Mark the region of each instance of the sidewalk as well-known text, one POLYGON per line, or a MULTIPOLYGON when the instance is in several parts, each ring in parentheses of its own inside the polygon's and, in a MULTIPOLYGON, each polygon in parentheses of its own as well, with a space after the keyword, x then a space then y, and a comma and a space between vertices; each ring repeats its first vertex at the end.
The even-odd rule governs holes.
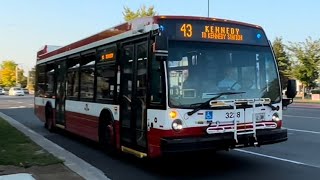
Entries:
POLYGON ((65 180, 100 179, 108 179, 103 172, 84 161, 73 154, 26 127, 12 118, 0 112, 0 180, 40 179, 51 180, 61 179, 65 180))
POLYGON ((316 100, 306 99, 293 99, 293 103, 298 103, 296 104, 300 103, 299 104, 301 103, 306 104, 319 104, 320 106, 320 100, 316 100))
POLYGON ((303 99, 300 99, 296 98, 298 99, 293 99, 293 103, 288 106, 288 107, 292 107, 307 108, 320 108, 320 100, 303 99))
POLYGON ((81 180, 85 179, 83 178, 74 172, 69 169, 64 165, 61 163, 58 164, 42 166, 32 166, 27 168, 23 167, 16 166, 10 165, 0 165, 0 180, 12 180, 10 179, 19 180, 31 179, 42 180, 55 180, 59 179, 68 180, 81 180))

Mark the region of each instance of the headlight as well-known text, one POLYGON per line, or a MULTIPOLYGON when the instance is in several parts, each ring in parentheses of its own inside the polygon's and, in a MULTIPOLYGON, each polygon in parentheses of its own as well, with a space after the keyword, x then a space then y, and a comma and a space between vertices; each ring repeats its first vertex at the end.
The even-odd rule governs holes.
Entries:
POLYGON ((276 122, 280 121, 280 119, 278 113, 274 113, 272 116, 272 120, 276 122))
POLYGON ((175 119, 172 123, 172 129, 176 131, 179 131, 183 129, 183 125, 182 120, 178 119, 175 119))

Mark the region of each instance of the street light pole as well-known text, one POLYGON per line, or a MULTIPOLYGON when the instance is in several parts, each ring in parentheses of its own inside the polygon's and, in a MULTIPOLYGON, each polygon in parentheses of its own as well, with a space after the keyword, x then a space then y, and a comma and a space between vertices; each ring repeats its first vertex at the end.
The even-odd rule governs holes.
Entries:
POLYGON ((16 80, 16 88, 18 85, 18 64, 15 68, 16 80))
POLYGON ((29 85, 30 81, 29 83, 30 79, 29 81, 30 75, 30 71, 28 71, 27 82, 27 88, 29 88, 29 85))
POLYGON ((208 18, 209 16, 209 12, 210 10, 209 5, 209 1, 211 0, 208 0, 208 18))

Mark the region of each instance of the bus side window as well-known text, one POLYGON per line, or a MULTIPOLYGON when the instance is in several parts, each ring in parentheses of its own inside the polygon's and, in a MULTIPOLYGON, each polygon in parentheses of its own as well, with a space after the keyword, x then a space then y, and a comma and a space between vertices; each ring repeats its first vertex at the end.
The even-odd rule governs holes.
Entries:
POLYGON ((45 68, 47 66, 43 65, 39 65, 37 66, 36 83, 37 84, 36 89, 35 96, 38 97, 44 97, 46 89, 45 84, 45 75, 46 77, 45 68))
POLYGON ((79 94, 79 74, 80 60, 80 56, 74 58, 68 59, 67 64, 68 71, 67 72, 67 99, 69 99, 78 100, 79 94))
POLYGON ((97 83, 96 96, 97 100, 113 100, 114 94, 115 75, 115 69, 116 71, 115 63, 109 63, 101 66, 97 66, 97 83))
POLYGON ((94 77, 95 69, 94 71, 95 59, 96 59, 95 54, 92 54, 88 56, 82 56, 81 59, 81 63, 80 74, 81 72, 80 79, 80 99, 91 101, 93 101, 94 93, 94 77))

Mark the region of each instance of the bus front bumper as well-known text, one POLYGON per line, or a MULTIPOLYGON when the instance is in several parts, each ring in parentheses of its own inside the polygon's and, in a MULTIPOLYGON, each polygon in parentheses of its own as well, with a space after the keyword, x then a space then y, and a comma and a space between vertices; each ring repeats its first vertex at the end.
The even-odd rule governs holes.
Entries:
POLYGON ((225 150, 230 148, 239 147, 244 147, 255 146, 256 142, 260 145, 272 144, 285 141, 287 140, 287 129, 271 129, 267 130, 257 130, 257 142, 254 138, 252 134, 240 135, 238 137, 238 143, 235 142, 233 133, 225 133, 210 135, 203 137, 198 137, 176 138, 163 138, 161 141, 161 150, 164 154, 168 153, 181 152, 195 151, 208 150, 225 150))

